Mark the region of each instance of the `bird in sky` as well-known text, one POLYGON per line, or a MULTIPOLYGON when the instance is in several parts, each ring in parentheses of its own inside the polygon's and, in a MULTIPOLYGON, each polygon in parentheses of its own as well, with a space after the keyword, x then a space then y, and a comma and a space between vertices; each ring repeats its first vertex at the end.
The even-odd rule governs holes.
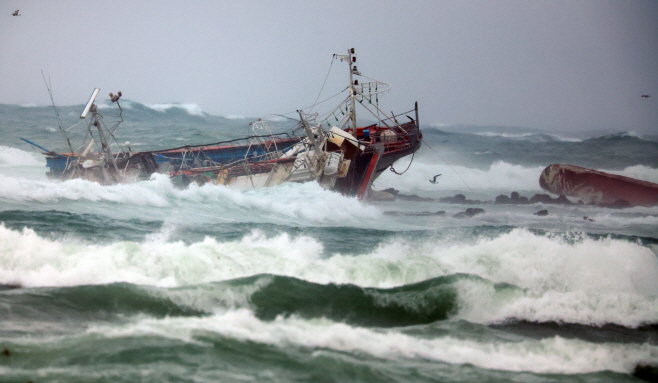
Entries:
POLYGON ((642 98, 648 98, 651 96, 649 95, 641 95, 642 98))
POLYGON ((17 10, 11 15, 14 16, 22 16, 19 14, 19 10, 17 10))
POLYGON ((435 184, 437 183, 437 177, 441 176, 441 174, 438 174, 434 176, 433 179, 429 180, 430 183, 435 184))

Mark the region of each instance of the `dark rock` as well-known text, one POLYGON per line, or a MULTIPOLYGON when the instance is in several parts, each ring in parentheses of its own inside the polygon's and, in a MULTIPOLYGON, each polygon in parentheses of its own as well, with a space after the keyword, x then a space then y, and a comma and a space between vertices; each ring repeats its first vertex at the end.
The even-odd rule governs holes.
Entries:
POLYGON ((509 197, 501 194, 495 198, 495 204, 508 204, 512 203, 509 197))
POLYGON ((452 197, 444 197, 439 199, 440 202, 449 203, 455 203, 462 204, 466 202, 466 196, 462 194, 458 194, 452 197))
POLYGON ((485 210, 480 208, 468 208, 465 212, 461 212, 454 215, 452 216, 455 218, 459 218, 472 217, 476 215, 485 213, 485 210))
POLYGON ((535 213, 534 214, 534 215, 541 216, 546 216, 548 215, 548 211, 546 210, 541 210, 535 213))
POLYGON ((645 364, 638 364, 635 368, 633 372, 633 376, 640 379, 650 382, 658 382, 658 366, 645 364))
POLYGON ((505 195, 501 195, 497 196, 494 202, 497 204, 528 204, 529 201, 527 197, 521 197, 518 192, 514 191, 509 197, 505 195))
POLYGON ((381 191, 386 192, 388 193, 393 195, 397 197, 397 196, 399 193, 399 191, 393 188, 388 188, 381 191))
POLYGON ((572 203, 565 195, 560 195, 553 203, 557 204, 572 205, 573 205, 573 201, 572 203))

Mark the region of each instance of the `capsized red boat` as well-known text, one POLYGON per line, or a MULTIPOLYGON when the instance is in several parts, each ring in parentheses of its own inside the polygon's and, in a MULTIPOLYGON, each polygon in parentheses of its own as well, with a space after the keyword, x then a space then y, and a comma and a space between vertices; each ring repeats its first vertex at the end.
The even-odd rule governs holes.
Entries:
POLYGON ((611 174, 568 164, 552 164, 543 170, 539 179, 540 186, 545 190, 554 194, 562 194, 567 196, 581 199, 584 203, 609 204, 616 204, 625 201, 631 206, 658 206, 658 184, 650 182, 639 180, 624 176, 611 174))

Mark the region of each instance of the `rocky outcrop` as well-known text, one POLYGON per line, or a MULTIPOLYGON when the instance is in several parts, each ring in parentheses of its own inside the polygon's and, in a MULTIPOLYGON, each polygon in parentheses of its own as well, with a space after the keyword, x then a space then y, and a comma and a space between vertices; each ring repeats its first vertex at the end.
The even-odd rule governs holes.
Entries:
POLYGON ((466 198, 465 195, 461 194, 456 194, 455 196, 451 197, 443 197, 438 199, 439 202, 447 203, 460 204, 470 204, 468 205, 477 204, 481 204, 482 202, 478 200, 471 200, 466 198))
POLYGON ((465 212, 461 212, 454 215, 452 216, 455 218, 461 218, 472 217, 476 215, 485 213, 485 210, 480 208, 467 208, 465 212))
POLYGON ((566 196, 562 195, 554 199, 550 195, 546 194, 535 194, 529 201, 530 204, 539 203, 550 204, 573 205, 574 203, 569 200, 566 196))
MULTIPOLYGON (((493 203, 501 205, 515 205, 536 204, 538 203, 556 205, 576 205, 564 195, 561 195, 556 198, 552 198, 549 194, 536 194, 529 199, 515 191, 511 192, 509 196, 502 194, 497 196, 494 201, 484 201, 468 199, 464 194, 457 194, 451 197, 432 198, 422 197, 415 194, 404 194, 393 188, 388 188, 380 192, 394 197, 392 198, 380 199, 389 201, 397 199, 406 201, 427 202, 436 202, 467 205, 477 205, 493 203)), ((626 200, 620 199, 612 203, 590 203, 586 205, 620 209, 630 207, 633 205, 626 200)), ((578 201, 577 204, 583 205, 583 201, 578 201)))

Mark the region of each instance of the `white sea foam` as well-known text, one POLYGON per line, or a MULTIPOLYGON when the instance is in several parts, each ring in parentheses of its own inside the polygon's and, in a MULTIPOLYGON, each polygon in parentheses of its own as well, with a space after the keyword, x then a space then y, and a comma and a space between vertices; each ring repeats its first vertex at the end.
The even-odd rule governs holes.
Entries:
POLYGON ((164 112, 169 109, 174 108, 179 108, 185 110, 188 114, 193 115, 203 116, 204 113, 198 105, 189 103, 185 104, 173 103, 166 104, 158 104, 146 105, 147 107, 160 112, 164 112))
POLYGON ((166 208, 147 212, 149 216, 171 222, 187 222, 192 215, 197 223, 224 220, 246 222, 252 221, 302 225, 320 225, 355 224, 371 222, 381 217, 381 211, 373 206, 364 205, 354 198, 350 198, 322 189, 317 183, 295 184, 284 184, 273 188, 245 191, 209 184, 203 186, 191 185, 185 189, 176 188, 165 174, 154 174, 150 180, 135 183, 104 186, 94 182, 78 179, 64 181, 36 180, 0 175, 0 197, 9 201, 34 202, 45 204, 67 201, 96 202, 108 202, 116 204, 111 210, 92 204, 86 206, 86 210, 126 218, 136 218, 134 206, 166 208))
POLYGON ((279 317, 269 322, 261 321, 248 309, 239 309, 207 317, 183 318, 146 319, 121 327, 95 326, 88 329, 87 334, 109 338, 132 336, 154 335, 198 344, 206 342, 213 335, 285 348, 298 347, 315 349, 316 355, 320 355, 325 350, 335 350, 341 352, 362 353, 387 360, 419 359, 456 364, 469 364, 486 369, 516 371, 526 371, 545 374, 575 374, 609 370, 629 374, 639 362, 658 359, 658 352, 654 346, 643 344, 592 343, 576 339, 567 339, 556 337, 537 340, 510 341, 498 340, 484 342, 447 336, 432 338, 423 338, 405 334, 395 329, 385 330, 356 327, 323 319, 306 320, 295 317, 284 318, 279 317), (204 338, 196 337, 200 329, 204 332, 204 338))
POLYGON ((491 137, 500 137, 512 139, 525 140, 529 139, 532 140, 540 140, 544 141, 548 138, 559 141, 568 142, 580 142, 583 140, 575 138, 552 134, 538 133, 508 133, 494 132, 489 131, 485 132, 473 133, 480 136, 491 137))
POLYGON ((533 321, 562 321, 590 324, 616 323, 627 326, 635 326, 658 321, 658 281, 654 278, 658 273, 658 259, 650 249, 635 243, 610 239, 595 240, 586 238, 573 243, 563 238, 537 236, 523 229, 517 229, 494 239, 481 240, 473 244, 456 244, 452 246, 433 246, 432 258, 441 260, 440 266, 446 274, 459 273, 475 274, 495 283, 508 283, 522 288, 523 292, 511 292, 496 293, 490 285, 465 280, 459 287, 460 312, 459 316, 470 321, 484 323, 501 321, 511 317, 533 321))
MULTIPOLYGON (((438 195, 443 191, 451 191, 460 190, 467 193, 473 190, 485 190, 508 193, 515 190, 520 191, 535 191, 539 193, 546 193, 539 185, 539 178, 546 166, 538 166, 530 167, 511 164, 501 161, 495 162, 486 170, 455 165, 450 166, 444 163, 429 162, 425 159, 416 158, 406 173, 400 176, 390 172, 384 172, 376 181, 377 190, 391 187, 406 193, 431 192, 438 195), (428 181, 437 174, 442 174, 437 179, 437 184, 433 184, 428 181)), ((658 169, 640 165, 628 167, 622 170, 614 170, 598 169, 602 172, 621 175, 650 182, 658 183, 658 169)), ((395 164, 395 168, 399 171, 405 170, 411 158, 401 160, 395 164)))
MULTIPOLYGON (((377 188, 381 190, 388 187, 392 187, 403 192, 432 192, 439 195, 442 191, 450 191, 461 190, 467 193, 471 190, 489 190, 510 192, 514 190, 523 191, 541 191, 538 180, 544 167, 526 167, 519 165, 514 165, 500 161, 493 164, 486 170, 465 167, 456 165, 450 166, 445 164, 414 161, 408 171, 401 176, 396 175, 391 172, 384 172, 376 181, 377 188), (429 182, 436 174, 442 174, 437 179, 437 185, 429 182)), ((395 168, 399 171, 404 170, 409 162, 405 159, 396 163, 395 168)))
POLYGON ((80 179, 75 179, 62 182, 46 180, 37 180, 0 175, 0 198, 17 201, 30 201, 48 203, 66 200, 108 201, 150 206, 164 206, 169 203, 161 196, 145 187, 149 183, 140 183, 132 185, 121 185, 104 186, 94 182, 80 179))
POLYGON ((413 283, 440 276, 464 273, 480 276, 482 281, 464 280, 457 284, 459 309, 457 316, 472 322, 489 323, 514 318, 536 321, 561 321, 590 324, 615 323, 630 327, 658 321, 658 258, 651 250, 638 244, 614 239, 568 239, 541 236, 519 229, 492 239, 470 240, 455 238, 419 244, 415 241, 396 240, 378 246, 371 253, 357 256, 346 254, 323 255, 323 244, 307 236, 292 237, 286 233, 268 237, 256 230, 239 241, 219 242, 211 237, 192 244, 169 241, 167 233, 151 236, 141 243, 125 242, 98 245, 78 242, 70 239, 56 240, 42 238, 29 229, 17 231, 0 226, 0 283, 18 283, 25 286, 57 286, 125 282, 169 287, 226 280, 260 274, 272 274, 294 277, 318 283, 334 283, 385 288, 413 283), (496 291, 491 283, 508 283, 519 288, 496 291))
POLYGON ((0 168, 17 167, 36 166, 45 167, 45 161, 42 155, 32 153, 11 147, 8 147, 0 145, 0 168))
POLYGON ((608 173, 620 175, 649 182, 658 183, 658 167, 656 169, 641 165, 634 165, 626 168, 620 171, 612 170, 607 170, 603 169, 602 171, 608 173))
MULTIPOLYGON (((116 109, 118 112, 118 108, 116 104, 112 102, 108 99, 103 99, 105 100, 97 100, 95 103, 99 109, 116 109)), ((130 100, 125 99, 121 99, 120 101, 122 110, 123 109, 134 109, 133 104, 139 104, 135 102, 130 100)))

